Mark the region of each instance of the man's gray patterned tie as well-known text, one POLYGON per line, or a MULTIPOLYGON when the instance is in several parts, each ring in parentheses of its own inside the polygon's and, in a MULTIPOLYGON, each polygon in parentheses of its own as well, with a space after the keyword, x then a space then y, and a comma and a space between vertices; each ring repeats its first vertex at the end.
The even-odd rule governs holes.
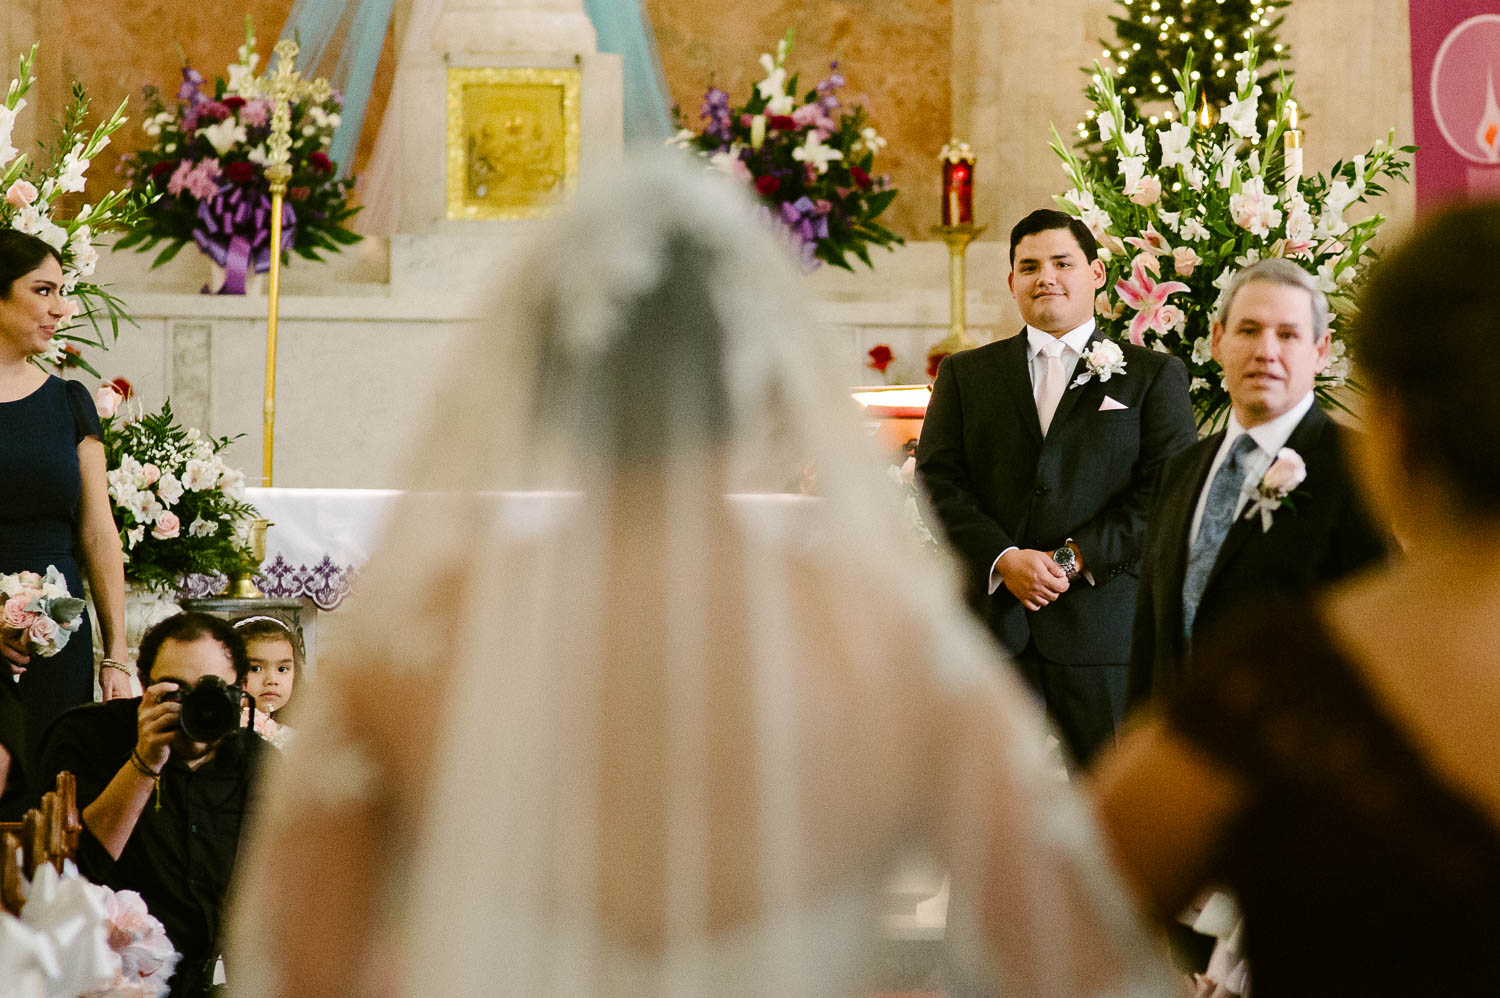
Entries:
POLYGON ((1242 433, 1236 440, 1212 481, 1197 534, 1191 545, 1183 585, 1183 612, 1184 634, 1191 638, 1196 613, 1210 574, 1234 518, 1245 475, 1245 460, 1257 445, 1248 433, 1242 433))

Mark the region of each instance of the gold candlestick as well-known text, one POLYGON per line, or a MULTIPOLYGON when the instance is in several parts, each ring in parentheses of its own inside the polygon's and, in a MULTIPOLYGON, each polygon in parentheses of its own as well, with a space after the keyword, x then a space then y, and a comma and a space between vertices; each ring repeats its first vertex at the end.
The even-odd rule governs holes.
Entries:
POLYGON ((970 224, 936 226, 931 230, 948 244, 950 277, 950 322, 948 335, 928 351, 928 358, 944 356, 977 346, 977 342, 968 336, 966 329, 966 249, 987 227, 970 224))
POLYGON ((282 204, 287 184, 293 173, 290 164, 290 101, 306 97, 320 104, 331 96, 332 88, 326 79, 302 80, 292 67, 299 48, 294 40, 284 39, 275 45, 276 69, 246 82, 239 92, 243 95, 267 99, 273 106, 270 134, 267 140, 268 158, 265 174, 270 186, 271 202, 271 237, 265 392, 263 407, 263 486, 273 486, 275 388, 282 204))

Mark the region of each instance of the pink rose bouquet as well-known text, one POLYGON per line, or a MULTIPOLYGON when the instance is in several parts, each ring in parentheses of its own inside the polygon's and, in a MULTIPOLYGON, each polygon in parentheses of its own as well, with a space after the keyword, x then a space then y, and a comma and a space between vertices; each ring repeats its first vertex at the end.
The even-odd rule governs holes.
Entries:
POLYGON ((49 658, 57 654, 80 627, 85 601, 70 595, 65 579, 56 567, 49 564, 45 576, 30 571, 0 576, 0 628, 22 634, 28 654, 49 658))

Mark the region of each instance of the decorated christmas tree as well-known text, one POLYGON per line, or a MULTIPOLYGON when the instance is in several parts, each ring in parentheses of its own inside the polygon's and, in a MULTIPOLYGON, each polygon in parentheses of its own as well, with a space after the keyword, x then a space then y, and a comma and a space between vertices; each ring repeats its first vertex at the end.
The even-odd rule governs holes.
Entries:
MULTIPOLYGON (((1275 37, 1285 17, 1281 12, 1292 0, 1118 0, 1120 13, 1111 17, 1118 40, 1103 40, 1099 67, 1112 75, 1115 87, 1129 117, 1156 124, 1173 119, 1176 114, 1170 98, 1177 89, 1173 73, 1182 67, 1189 52, 1193 54, 1193 80, 1210 107, 1221 107, 1235 98, 1237 58, 1252 42, 1262 55, 1260 114, 1268 117, 1274 113, 1279 71, 1289 64, 1289 48, 1275 37)), ((1091 110, 1089 118, 1078 125, 1079 146, 1093 156, 1103 155, 1091 110)), ((1096 70, 1092 65, 1084 70, 1092 77, 1096 70)))

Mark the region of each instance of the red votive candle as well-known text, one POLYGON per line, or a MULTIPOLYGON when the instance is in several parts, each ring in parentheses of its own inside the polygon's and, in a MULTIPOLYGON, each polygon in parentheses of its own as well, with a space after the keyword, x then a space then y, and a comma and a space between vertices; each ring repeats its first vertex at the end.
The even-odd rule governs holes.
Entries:
POLYGON ((944 147, 941 154, 943 187, 941 215, 941 224, 945 226, 973 224, 973 176, 975 157, 967 144, 954 140, 944 147))

